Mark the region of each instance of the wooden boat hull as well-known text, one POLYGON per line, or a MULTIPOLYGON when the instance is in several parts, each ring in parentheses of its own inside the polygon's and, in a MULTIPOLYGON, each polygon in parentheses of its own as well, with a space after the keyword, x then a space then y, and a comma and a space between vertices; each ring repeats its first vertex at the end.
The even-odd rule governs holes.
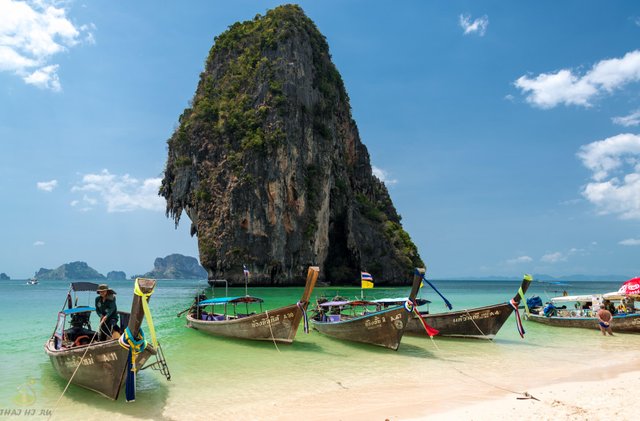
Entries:
MULTIPOLYGON (((57 339, 55 335, 45 342, 44 349, 54 368, 60 376, 73 384, 96 392, 106 397, 114 400, 118 399, 119 392, 126 378, 128 351, 122 347, 117 339, 93 342, 89 344, 66 348, 56 349, 55 343, 57 339)), ((130 313, 119 312, 121 321, 124 315, 127 322, 123 321, 133 336, 137 338, 144 315, 141 293, 151 295, 157 282, 153 279, 137 278, 130 313)), ((150 356, 157 354, 151 345, 147 343, 146 349, 136 356, 136 365, 140 370, 150 356)), ((81 291, 89 291, 87 288, 81 291)))
MULTIPOLYGON (((526 316, 526 320, 551 326, 560 327, 582 328, 593 329, 598 329, 598 319, 594 317, 556 317, 558 316, 547 317, 543 315, 530 314, 526 316)), ((640 333, 640 314, 631 314, 627 315, 614 315, 611 325, 613 333, 623 332, 621 333, 640 333)))
MULTIPOLYGON (((121 347, 116 339, 67 349, 56 350, 53 338, 45 343, 45 352, 49 357, 54 368, 63 379, 68 380, 73 376, 73 384, 96 392, 108 398, 116 400, 125 378, 128 351, 121 347), (74 376, 72 375, 81 361, 81 365, 74 376)), ((137 355, 136 366, 140 369, 151 355, 156 354, 150 343, 143 352, 137 355)))
MULTIPOLYGON (((422 314, 422 317, 427 324, 439 331, 439 336, 484 339, 492 340, 512 313, 513 309, 510 304, 505 303, 464 310, 433 314, 422 314)), ((425 336, 427 335, 425 330, 415 314, 411 316, 406 329, 406 334, 425 336)))
MULTIPOLYGON (((438 336, 483 339, 492 340, 515 309, 507 302, 458 311, 453 311, 442 313, 421 313, 422 317, 427 324, 439 331, 438 336)), ((415 314, 409 321, 406 330, 407 334, 427 336, 426 331, 415 314)), ((520 290, 525 295, 531 282, 530 276, 526 275, 513 299, 516 306, 521 302, 520 290)))
POLYGON ((395 350, 398 349, 409 318, 410 313, 402 306, 398 306, 361 316, 341 321, 333 322, 324 322, 316 320, 313 321, 314 328, 321 333, 338 339, 370 344, 384 347, 395 350))
POLYGON ((235 338, 256 340, 275 341, 281 343, 292 343, 296 335, 300 323, 303 317, 302 309, 297 305, 290 305, 283 307, 266 311, 261 313, 245 317, 220 321, 200 320, 196 318, 191 314, 187 315, 187 325, 192 328, 202 331, 208 334, 235 338))
POLYGON ((308 271, 304 290, 299 303, 238 318, 234 317, 223 320, 202 320, 195 317, 198 313, 188 313, 187 318, 187 326, 204 332, 213 335, 243 339, 270 341, 285 343, 292 343, 297 333, 299 325, 305 314, 311 294, 315 286, 319 273, 319 267, 311 266, 308 271))

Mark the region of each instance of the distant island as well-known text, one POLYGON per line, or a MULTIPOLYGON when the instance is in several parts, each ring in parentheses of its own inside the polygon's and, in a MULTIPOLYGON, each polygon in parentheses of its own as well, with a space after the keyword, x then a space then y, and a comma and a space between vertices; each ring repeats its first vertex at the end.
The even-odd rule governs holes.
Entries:
POLYGON ((10 277, 4 273, 0 273, 0 280, 10 280, 10 277))
POLYGON ((84 262, 78 261, 61 265, 61 266, 56 269, 48 269, 42 268, 36 272, 35 277, 40 280, 104 280, 105 276, 101 274, 94 269, 90 267, 84 262))
POLYGON ((121 271, 109 271, 106 277, 107 280, 125 280, 127 279, 126 274, 125 272, 121 271))
POLYGON ((172 254, 163 258, 156 258, 154 264, 154 269, 140 276, 142 277, 160 279, 207 279, 207 271, 201 266, 196 258, 179 254, 172 254))
MULTIPOLYGON (((154 269, 142 275, 135 275, 130 278, 143 277, 161 279, 207 279, 207 272, 198 262, 196 258, 179 254, 172 254, 162 258, 156 258, 154 264, 154 269)), ((42 280, 57 280, 74 281, 87 280, 102 281, 104 280, 111 281, 127 280, 127 274, 123 271, 111 271, 105 276, 89 266, 86 262, 77 261, 64 264, 55 269, 40 268, 35 274, 35 278, 42 280)), ((11 279, 4 273, 0 273, 0 280, 7 280, 11 279)))
MULTIPOLYGON (((559 276, 555 276, 544 274, 532 274, 534 281, 545 282, 609 282, 623 282, 632 277, 629 275, 589 275, 579 274, 559 276)), ((490 281, 517 281, 522 279, 522 275, 504 276, 494 276, 490 275, 485 277, 471 276, 448 277, 444 278, 434 279, 444 281, 451 280, 490 281)))

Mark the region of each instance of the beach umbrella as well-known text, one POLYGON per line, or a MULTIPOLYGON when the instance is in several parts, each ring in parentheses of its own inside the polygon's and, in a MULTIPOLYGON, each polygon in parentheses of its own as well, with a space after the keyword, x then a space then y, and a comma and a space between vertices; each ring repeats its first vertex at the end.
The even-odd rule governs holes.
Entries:
POLYGON ((618 291, 619 294, 630 295, 640 295, 640 277, 636 277, 628 280, 622 285, 618 291))

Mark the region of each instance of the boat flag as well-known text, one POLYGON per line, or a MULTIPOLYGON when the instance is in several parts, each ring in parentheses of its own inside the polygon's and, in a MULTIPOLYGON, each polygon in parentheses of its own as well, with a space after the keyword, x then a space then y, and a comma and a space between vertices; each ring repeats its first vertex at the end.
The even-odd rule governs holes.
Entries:
POLYGON ((251 274, 250 273, 246 265, 244 263, 243 265, 243 271, 245 276, 247 277, 251 274))
POLYGON ((361 272, 361 288, 364 289, 373 288, 374 286, 373 278, 371 274, 367 272, 361 272))

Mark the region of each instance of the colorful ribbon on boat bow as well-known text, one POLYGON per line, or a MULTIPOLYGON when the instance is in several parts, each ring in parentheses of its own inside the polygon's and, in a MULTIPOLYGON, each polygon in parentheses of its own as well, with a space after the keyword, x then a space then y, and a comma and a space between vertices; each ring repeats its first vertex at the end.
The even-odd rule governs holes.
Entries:
MULTIPOLYGON (((428 325, 420 313, 418 309, 418 304, 414 301, 412 305, 412 309, 415 314, 423 327, 430 338, 439 334, 439 330, 436 329, 428 325)), ((407 304, 405 302, 405 309, 407 308, 407 304)))
POLYGON ((141 278, 136 278, 134 289, 134 294, 140 296, 142 303, 144 315, 147 321, 148 326, 151 337, 151 341, 155 349, 159 348, 158 347, 155 330, 151 313, 149 308, 148 301, 150 296, 152 295, 153 291, 148 293, 143 293, 139 286, 138 279, 141 278))
POLYGON ((522 322, 519 312, 518 307, 518 303, 516 303, 514 299, 510 299, 510 304, 514 310, 514 311, 516 315, 516 323, 518 331, 522 339, 523 338, 524 338, 525 331, 522 322))
POLYGON ((127 363, 126 362, 127 369, 125 387, 126 402, 130 402, 135 401, 136 379, 137 366, 136 365, 136 356, 141 353, 146 349, 147 343, 142 329, 140 329, 138 339, 135 339, 128 326, 123 335, 119 338, 118 342, 123 348, 128 350, 127 363))
MULTIPOLYGON (((522 287, 521 285, 518 291, 518 292, 518 294, 525 307, 525 311, 526 315, 530 314, 530 311, 527 304, 522 287)), ((530 282, 534 281, 533 280, 532 276, 528 274, 524 274, 524 280, 528 280, 530 282)))
POLYGON ((143 331, 140 329, 137 340, 133 335, 128 326, 123 334, 118 340, 121 347, 130 351, 131 355, 132 365, 131 371, 137 371, 137 368, 135 364, 136 356, 141 353, 146 349, 148 343, 147 342, 143 331))
POLYGON ((297 306, 299 307, 302 312, 303 318, 303 328, 305 333, 308 334, 309 332, 309 326, 307 313, 304 305, 303 305, 301 301, 297 302, 297 306))

